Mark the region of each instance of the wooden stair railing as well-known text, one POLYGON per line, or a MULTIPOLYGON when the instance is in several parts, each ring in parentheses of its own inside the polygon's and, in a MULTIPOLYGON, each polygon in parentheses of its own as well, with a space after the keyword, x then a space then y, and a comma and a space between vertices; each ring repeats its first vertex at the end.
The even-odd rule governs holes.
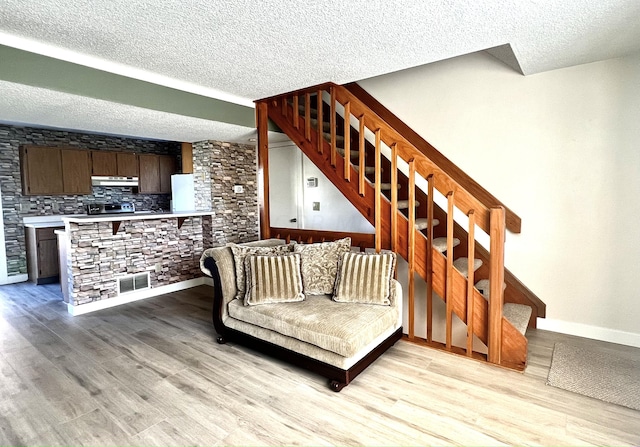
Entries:
MULTIPOLYGON (((265 189, 268 182, 268 147, 266 130, 269 118, 292 139, 375 228, 375 250, 392 249, 409 262, 409 316, 408 339, 415 340, 414 295, 413 275, 417 272, 427 283, 427 338, 419 342, 519 370, 524 369, 526 362, 527 340, 503 315, 505 211, 503 207, 488 208, 343 87, 331 84, 319 86, 259 101, 256 108, 257 112, 260 181, 265 189), (490 235, 491 245, 487 255, 489 262, 490 300, 485 299, 473 285, 476 248, 475 227, 490 235), (455 209, 469 217, 466 245, 468 252, 468 274, 467 278, 453 266, 454 236, 461 233, 453 217, 455 209), (447 198, 447 217, 446 256, 434 246, 433 214, 438 208, 434 201, 435 190, 447 198), (432 341, 431 325, 432 313, 432 291, 445 301, 447 310, 446 343, 432 341), (427 181, 427 235, 416 227, 417 194, 425 195, 416 185, 416 181, 427 181), (454 314, 468 326, 466 348, 453 346, 451 338, 452 318, 454 314), (382 192, 383 160, 390 169, 390 200, 382 192), (398 200, 398 175, 408 177, 407 200, 398 200), (473 350, 474 334, 487 346, 487 356, 473 350), (374 157, 374 179, 367 178, 366 159, 374 157), (366 132, 373 135, 373 144, 365 136, 366 132), (406 216, 401 210, 400 201, 408 211, 406 216), (400 164, 406 165, 406 172, 398 168, 400 164), (339 124, 343 135, 338 135, 336 131, 339 124), (338 149, 338 138, 343 142, 338 149)), ((268 215, 268 189, 263 190, 266 197, 261 198, 261 229, 263 237, 271 236, 268 215)))

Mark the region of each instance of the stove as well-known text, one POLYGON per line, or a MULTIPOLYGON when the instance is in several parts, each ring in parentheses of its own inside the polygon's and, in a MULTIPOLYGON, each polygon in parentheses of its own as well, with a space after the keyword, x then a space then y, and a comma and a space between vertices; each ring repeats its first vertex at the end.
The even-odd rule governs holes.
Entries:
POLYGON ((121 202, 123 203, 101 204, 91 204, 86 206, 88 215, 114 214, 131 213, 135 213, 135 207, 134 203, 130 202, 121 202))

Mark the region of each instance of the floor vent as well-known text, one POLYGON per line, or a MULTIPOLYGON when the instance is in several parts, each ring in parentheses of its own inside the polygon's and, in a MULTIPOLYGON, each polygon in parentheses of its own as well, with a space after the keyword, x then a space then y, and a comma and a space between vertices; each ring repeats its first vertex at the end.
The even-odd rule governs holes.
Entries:
POLYGON ((145 272, 137 274, 125 276, 118 278, 118 293, 119 295, 150 288, 149 272, 145 272))

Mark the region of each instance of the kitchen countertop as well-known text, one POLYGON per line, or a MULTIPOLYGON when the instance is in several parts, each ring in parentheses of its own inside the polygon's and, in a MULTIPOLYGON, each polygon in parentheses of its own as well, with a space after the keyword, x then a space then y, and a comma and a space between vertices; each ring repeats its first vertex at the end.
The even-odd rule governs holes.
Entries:
POLYGON ((65 223, 69 222, 82 223, 121 221, 135 220, 162 219, 175 218, 212 215, 214 211, 193 211, 189 212, 177 212, 173 213, 153 212, 143 212, 127 213, 103 215, 89 215, 83 214, 62 216, 62 221, 65 223))

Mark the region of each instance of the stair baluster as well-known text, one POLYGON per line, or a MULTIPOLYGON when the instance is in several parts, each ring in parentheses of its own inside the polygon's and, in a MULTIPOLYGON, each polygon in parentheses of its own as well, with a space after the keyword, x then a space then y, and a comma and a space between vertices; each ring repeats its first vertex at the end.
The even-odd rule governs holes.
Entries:
POLYGON ((475 253, 475 214, 473 209, 468 214, 469 223, 468 224, 468 251, 467 255, 468 259, 468 267, 467 290, 466 300, 467 312, 466 318, 467 328, 467 356, 471 357, 473 353, 474 316, 475 306, 474 288, 475 280, 474 282, 475 271, 474 267, 475 253))
POLYGON ((427 177, 428 188, 427 193, 427 227, 426 273, 425 277, 426 285, 426 339, 429 344, 433 341, 433 243, 434 195, 434 187, 433 174, 429 174, 427 177))
POLYGON ((350 103, 348 100, 344 106, 344 173, 344 178, 347 182, 351 180, 351 167, 350 169, 351 159, 350 144, 351 140, 350 135, 350 120, 351 116, 350 109, 350 103))
POLYGON ((310 106, 311 96, 309 92, 305 93, 305 136, 306 140, 310 142, 311 140, 311 125, 310 106))
POLYGON ((359 194, 364 197, 365 195, 366 186, 365 181, 366 181, 365 174, 366 167, 365 164, 365 152, 366 148, 365 143, 365 130, 364 113, 359 118, 359 156, 358 160, 359 172, 359 194))
POLYGON ((447 195, 447 202, 448 206, 447 215, 447 253, 446 258, 447 262, 446 267, 446 287, 445 291, 446 299, 446 348, 451 351, 452 343, 452 328, 453 302, 454 298, 453 283, 454 266, 453 265, 453 248, 454 226, 454 221, 453 217, 454 211, 454 191, 450 191, 447 195))
POLYGON ((382 248, 382 233, 381 194, 381 134, 381 129, 378 128, 375 133, 375 219, 376 245, 375 250, 379 253, 382 248))
POLYGON ((415 235, 416 231, 415 226, 415 176, 416 172, 415 167, 415 159, 411 159, 409 162, 408 197, 408 293, 407 291, 409 301, 408 308, 408 337, 412 340, 415 335, 415 316, 414 312, 415 304, 415 235))
POLYGON ((316 100, 317 102, 316 108, 317 112, 317 141, 318 145, 317 150, 321 155, 323 153, 324 139, 322 136, 324 131, 323 127, 323 100, 322 98, 323 90, 318 88, 316 100))
MULTIPOLYGON (((330 162, 331 166, 334 167, 336 166, 336 98, 335 87, 331 87, 330 90, 330 139, 331 143, 330 162)), ((348 157, 347 160, 351 160, 348 157)), ((346 159, 346 153, 345 156, 346 159)))

